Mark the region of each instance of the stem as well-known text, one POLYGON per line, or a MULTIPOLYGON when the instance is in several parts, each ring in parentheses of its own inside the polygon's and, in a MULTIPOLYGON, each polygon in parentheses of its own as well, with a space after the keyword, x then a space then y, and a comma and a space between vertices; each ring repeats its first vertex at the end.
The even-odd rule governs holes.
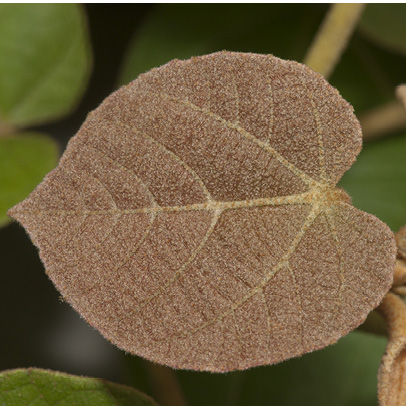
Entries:
POLYGON ((329 77, 337 63, 363 11, 365 4, 340 4, 331 4, 330 9, 321 26, 305 58, 304 63, 314 70, 322 74, 325 78, 329 77))
POLYGON ((392 341, 400 337, 406 337, 406 305, 401 298, 397 295, 393 293, 388 292, 381 303, 377 309, 380 314, 384 317, 387 326, 388 332, 389 340, 392 341))
POLYGON ((182 391, 176 375, 174 371, 167 367, 151 363, 152 362, 146 362, 146 367, 155 393, 155 397, 159 405, 164 406, 186 406, 187 404, 186 400, 182 391))
POLYGON ((0 120, 0 138, 3 137, 5 137, 11 135, 17 131, 17 129, 12 125, 0 120))
POLYGON ((394 101, 373 109, 361 115, 359 119, 361 124, 364 139, 374 139, 393 132, 406 128, 406 113, 404 108, 399 101, 394 100, 394 101))
POLYGON ((393 285, 391 286, 395 287, 404 286, 406 283, 406 262, 402 259, 397 259, 396 262, 394 273, 393 285))
POLYGON ((396 87, 396 95, 398 99, 403 105, 406 111, 406 84, 402 84, 396 87))
POLYGON ((387 324, 389 339, 378 373, 378 397, 380 406, 404 406, 406 403, 406 311, 406 305, 400 297, 393 293, 389 292, 385 297, 378 309, 384 318, 387 324))

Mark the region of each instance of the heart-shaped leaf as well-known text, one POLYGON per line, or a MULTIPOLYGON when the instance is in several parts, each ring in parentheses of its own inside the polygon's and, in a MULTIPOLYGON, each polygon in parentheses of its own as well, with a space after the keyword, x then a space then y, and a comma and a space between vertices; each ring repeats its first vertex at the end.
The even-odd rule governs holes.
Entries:
POLYGON ((303 65, 266 55, 223 52, 184 61, 174 61, 141 76, 109 97, 89 117, 79 132, 71 141, 59 164, 26 200, 12 209, 9 214, 24 225, 36 245, 50 277, 64 296, 85 319, 111 341, 125 350, 174 367, 215 371, 225 371, 275 363, 331 344, 360 324, 380 301, 391 284, 396 252, 393 234, 380 220, 351 206, 348 194, 334 186, 354 161, 361 147, 361 129, 350 105, 320 76, 303 65))
POLYGON ((6 371, 0 373, 0 404, 10 406, 25 406, 30 405, 45 406, 157 406, 155 402, 150 398, 142 393, 130 387, 109 382, 101 379, 80 377, 52 371, 31 368, 27 369, 18 369, 6 371))

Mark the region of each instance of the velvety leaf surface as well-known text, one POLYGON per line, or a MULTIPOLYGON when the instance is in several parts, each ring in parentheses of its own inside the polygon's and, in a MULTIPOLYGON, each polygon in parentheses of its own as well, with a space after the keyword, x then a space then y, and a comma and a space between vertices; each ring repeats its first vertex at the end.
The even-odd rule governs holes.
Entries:
POLYGON ((393 235, 388 227, 376 218, 352 207, 345 192, 334 186, 354 161, 361 147, 360 127, 349 104, 319 75, 300 64, 265 55, 223 52, 183 61, 173 61, 160 68, 152 70, 110 96, 92 113, 69 145, 59 164, 26 200, 12 209, 9 213, 24 225, 36 245, 50 277, 67 300, 94 326, 119 347, 157 362, 180 368, 216 371, 225 371, 275 363, 331 344, 357 326, 380 301, 391 284, 396 251, 393 235))
POLYGON ((406 4, 368 4, 362 17, 360 23, 360 27, 366 35, 379 44, 391 50, 406 54, 406 23, 406 4))
POLYGON ((368 212, 372 213, 387 223, 395 231, 405 223, 406 193, 406 166, 405 162, 406 150, 406 133, 398 136, 375 141, 365 145, 359 157, 351 170, 345 174, 340 184, 352 197, 354 205, 368 212))
POLYGON ((56 144, 51 138, 41 134, 35 133, 23 133, 15 136, 0 137, 0 226, 7 224, 11 220, 7 215, 7 210, 26 196, 43 178, 51 169, 55 167, 58 157, 58 149, 56 144))
POLYGON ((0 373, 0 404, 7 406, 25 406, 29 405, 42 406, 157 406, 151 398, 132 388, 100 379, 75 376, 53 371, 30 368, 10 370, 0 373))
POLYGON ((68 112, 74 105, 82 93, 88 77, 90 65, 90 55, 89 42, 83 12, 81 6, 70 4, 0 4, 0 121, 19 126, 25 126, 56 118, 68 112))

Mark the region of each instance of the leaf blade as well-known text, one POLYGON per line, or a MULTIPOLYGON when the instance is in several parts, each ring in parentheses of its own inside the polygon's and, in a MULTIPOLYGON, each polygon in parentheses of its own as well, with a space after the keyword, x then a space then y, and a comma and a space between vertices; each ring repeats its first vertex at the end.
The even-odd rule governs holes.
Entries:
POLYGON ((81 377, 58 372, 33 368, 26 369, 18 369, 0 372, 0 399, 4 404, 18 406, 24 406, 30 404, 49 406, 55 405, 62 406, 74 405, 127 406, 133 405, 142 406, 153 406, 157 404, 150 398, 138 391, 130 387, 109 382, 101 379, 81 377))
POLYGON ((0 119, 13 126, 26 126, 36 124, 62 116, 73 108, 84 89, 90 71, 90 46, 87 36, 83 11, 78 5, 16 5, 1 5, 0 22, 0 90, 0 119))

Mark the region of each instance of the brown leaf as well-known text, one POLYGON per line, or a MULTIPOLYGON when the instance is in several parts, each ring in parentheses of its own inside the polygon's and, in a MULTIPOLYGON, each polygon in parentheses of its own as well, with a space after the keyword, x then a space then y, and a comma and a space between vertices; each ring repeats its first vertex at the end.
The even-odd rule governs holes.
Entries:
POLYGON ((77 135, 71 140, 59 164, 26 200, 12 209, 9 214, 22 223, 37 246, 50 278, 73 307, 108 339, 124 350, 173 367, 215 371, 225 371, 275 363, 329 345, 359 325, 379 302, 391 285, 396 252, 393 235, 387 226, 374 217, 352 207, 348 195, 334 185, 354 161, 361 148, 361 130, 352 108, 322 77, 303 65, 266 55, 221 52, 184 61, 176 60, 148 72, 111 95, 89 116, 77 135))

